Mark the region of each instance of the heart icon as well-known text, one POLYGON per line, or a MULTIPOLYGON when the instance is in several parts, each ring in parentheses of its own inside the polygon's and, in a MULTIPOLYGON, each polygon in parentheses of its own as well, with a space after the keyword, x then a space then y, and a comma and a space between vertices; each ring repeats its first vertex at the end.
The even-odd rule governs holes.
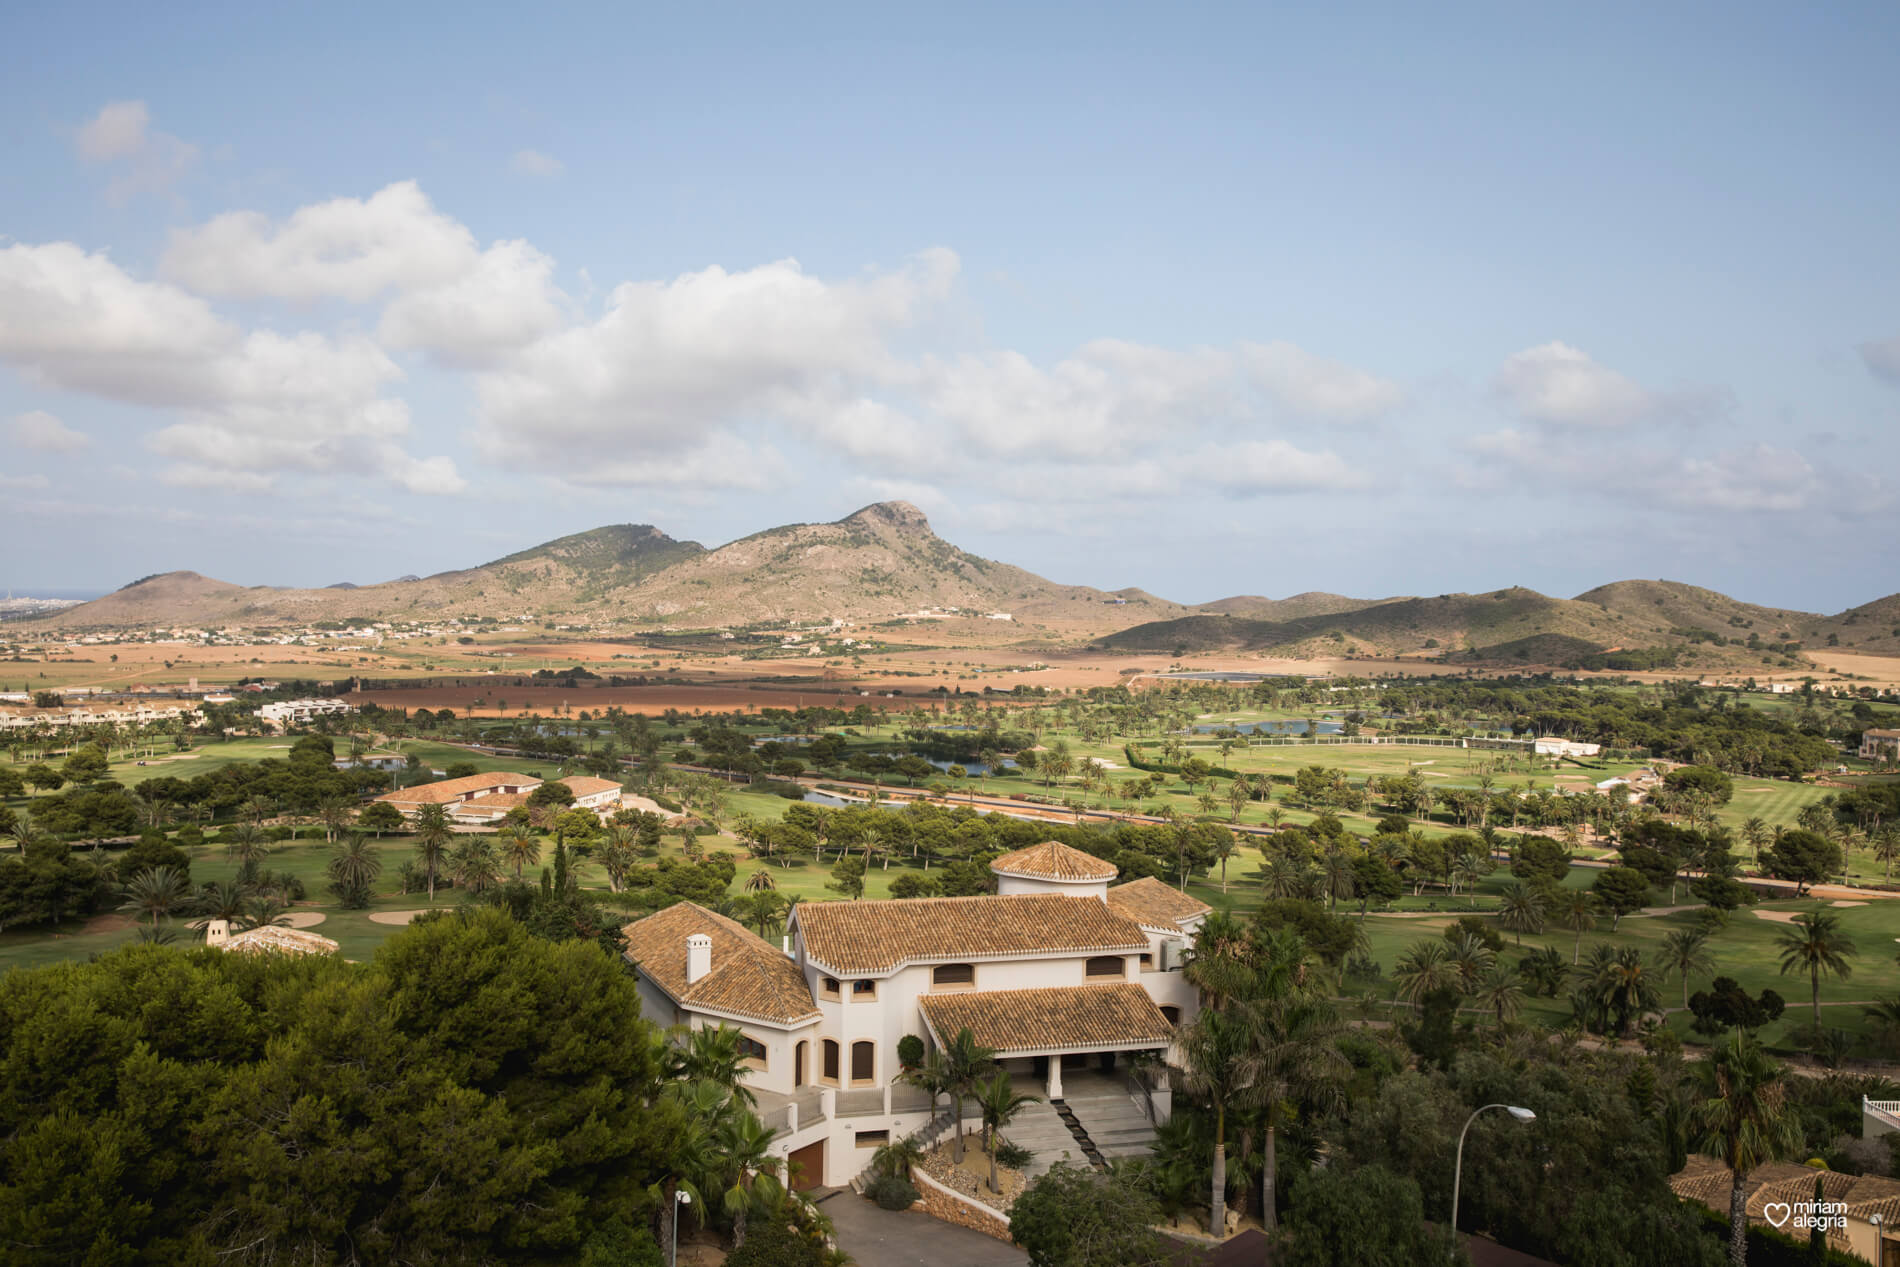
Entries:
POLYGON ((1763 1216, 1777 1228, 1781 1227, 1787 1222, 1792 1212, 1790 1203, 1769 1203, 1763 1206, 1763 1216))

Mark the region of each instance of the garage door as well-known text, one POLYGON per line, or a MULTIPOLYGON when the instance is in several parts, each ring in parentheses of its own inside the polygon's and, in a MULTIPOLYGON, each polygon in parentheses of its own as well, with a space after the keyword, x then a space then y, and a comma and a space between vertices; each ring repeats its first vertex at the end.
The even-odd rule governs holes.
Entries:
POLYGON ((801 1191, 824 1185, 824 1142, 820 1141, 794 1151, 789 1156, 792 1175, 791 1185, 794 1190, 801 1191))

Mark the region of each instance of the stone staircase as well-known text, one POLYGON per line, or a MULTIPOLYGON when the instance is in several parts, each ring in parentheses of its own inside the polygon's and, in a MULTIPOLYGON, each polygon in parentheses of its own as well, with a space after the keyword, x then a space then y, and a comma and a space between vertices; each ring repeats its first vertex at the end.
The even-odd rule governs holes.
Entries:
POLYGON ((1062 1101, 1053 1105, 1045 1101, 1038 1101, 1024 1108, 1003 1132, 1004 1139, 1032 1151, 1033 1157, 1024 1169, 1025 1177, 1032 1181, 1048 1171, 1056 1161, 1068 1160, 1073 1164, 1092 1164, 1060 1111, 1062 1101))
POLYGON ((1156 1131, 1143 1108, 1124 1091, 1117 1094, 1068 1098, 1063 1103, 1101 1158, 1111 1159, 1149 1155, 1156 1131))

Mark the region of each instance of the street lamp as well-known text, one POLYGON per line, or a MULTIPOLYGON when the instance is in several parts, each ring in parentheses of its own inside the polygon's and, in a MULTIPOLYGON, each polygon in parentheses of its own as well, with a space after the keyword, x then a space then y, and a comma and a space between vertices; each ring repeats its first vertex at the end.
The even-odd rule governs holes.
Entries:
POLYGON ((1451 1216, 1451 1232, 1453 1244, 1456 1244, 1458 1214, 1462 1166, 1462 1158, 1465 1136, 1471 1125, 1480 1114, 1491 1109, 1504 1109, 1519 1122, 1526 1123, 1535 1120, 1536 1114, 1529 1109, 1498 1103, 1483 1105, 1471 1114, 1460 1133, 1455 1165, 1453 1198, 1451 1216))
POLYGON ((672 1220, 672 1236, 671 1253, 669 1257, 669 1263, 677 1263, 677 1232, 680 1219, 680 1212, 677 1207, 691 1204, 691 1195, 683 1189, 676 1189, 674 1196, 676 1207, 672 1220))

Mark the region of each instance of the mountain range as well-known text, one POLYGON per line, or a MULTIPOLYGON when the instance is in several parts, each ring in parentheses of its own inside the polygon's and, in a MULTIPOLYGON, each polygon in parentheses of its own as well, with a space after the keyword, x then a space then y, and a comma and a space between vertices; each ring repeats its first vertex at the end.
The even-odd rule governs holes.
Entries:
POLYGON ((1487 593, 1362 599, 1315 591, 1281 599, 1242 595, 1197 605, 1178 604, 1137 589, 1107 591, 1052 582, 1020 568, 967 553, 937 535, 916 506, 884 501, 833 522, 779 526, 715 548, 674 539, 651 525, 611 525, 557 539, 469 569, 366 585, 342 583, 318 589, 243 587, 182 570, 146 577, 105 596, 32 623, 59 628, 278 626, 329 620, 416 619, 479 616, 596 628, 718 628, 777 622, 847 621, 868 625, 929 609, 953 609, 972 617, 1006 613, 1022 638, 1051 636, 1113 650, 1308 655, 1431 653, 1480 660, 1563 665, 1591 656, 1662 646, 1683 647, 1695 663, 1756 663, 1788 642, 1900 655, 1900 594, 1830 616, 1764 607, 1675 581, 1620 581, 1565 599, 1515 587, 1487 593))

